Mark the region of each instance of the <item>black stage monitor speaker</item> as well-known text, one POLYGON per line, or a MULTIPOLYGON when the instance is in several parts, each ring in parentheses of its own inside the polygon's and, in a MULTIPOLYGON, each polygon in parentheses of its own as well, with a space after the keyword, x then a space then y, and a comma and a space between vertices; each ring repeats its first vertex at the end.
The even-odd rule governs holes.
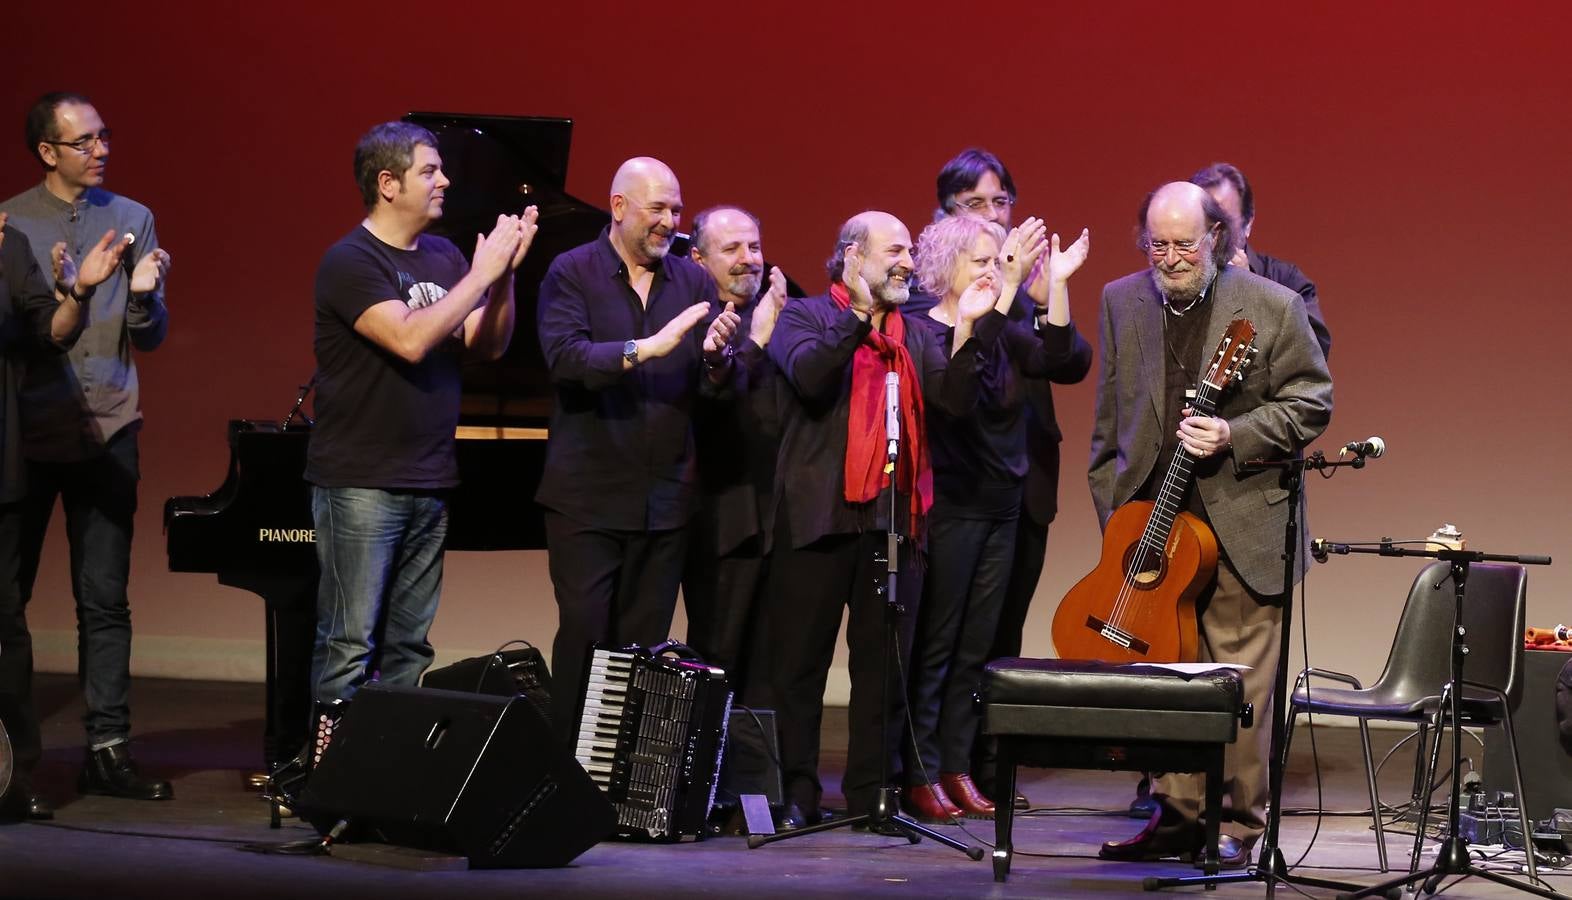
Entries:
POLYGON ((343 818, 351 822, 347 837, 465 855, 472 868, 540 867, 563 866, 614 831, 616 812, 581 766, 563 749, 533 705, 515 698, 370 683, 361 688, 349 704, 319 765, 311 774, 300 804, 307 819, 324 833, 343 818))
MULTIPOLYGON (((1572 808, 1572 752, 1562 744, 1556 702, 1558 676, 1572 654, 1547 650, 1524 650, 1522 665, 1523 688, 1512 713, 1522 774, 1524 799, 1530 819, 1536 821, 1551 817, 1557 808, 1572 808)), ((1488 793, 1513 790, 1510 755, 1498 730, 1492 729, 1486 731, 1483 778, 1488 793)))
POLYGON ((781 774, 775 749, 778 745, 774 711, 733 705, 728 721, 727 740, 722 759, 716 798, 717 805, 725 807, 735 806, 744 794, 760 794, 765 796, 771 806, 779 807, 784 804, 781 774))
POLYGON ((524 647, 499 651, 488 656, 468 658, 439 669, 428 671, 422 681, 423 687, 506 696, 521 695, 528 699, 550 723, 551 693, 551 678, 543 657, 539 650, 523 641, 514 641, 524 647))

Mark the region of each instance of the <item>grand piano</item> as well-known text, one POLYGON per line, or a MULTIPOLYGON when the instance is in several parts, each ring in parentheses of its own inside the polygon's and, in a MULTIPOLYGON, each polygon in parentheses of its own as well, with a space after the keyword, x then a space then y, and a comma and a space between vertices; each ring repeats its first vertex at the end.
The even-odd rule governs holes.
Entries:
MULTIPOLYGON (((447 189, 444 216, 432 231, 449 237, 466 254, 473 251, 473 235, 489 231, 500 213, 517 213, 531 203, 539 208, 539 231, 516 277, 517 326, 507 354, 497 362, 466 365, 457 452, 462 481, 451 500, 448 550, 545 549, 543 521, 533 499, 544 462, 546 426, 552 400, 534 317, 540 282, 555 255, 595 238, 610 219, 608 212, 565 193, 572 124, 568 119, 486 116, 415 112, 403 119, 427 127, 437 136, 445 170, 453 184, 447 189)), ((219 583, 258 593, 265 603, 267 707, 262 756, 268 765, 291 757, 304 744, 310 711, 309 668, 314 635, 317 570, 308 488, 302 478, 310 432, 309 418, 293 411, 276 421, 232 420, 228 426, 230 461, 223 485, 208 495, 169 498, 164 509, 170 570, 217 574, 219 583)))

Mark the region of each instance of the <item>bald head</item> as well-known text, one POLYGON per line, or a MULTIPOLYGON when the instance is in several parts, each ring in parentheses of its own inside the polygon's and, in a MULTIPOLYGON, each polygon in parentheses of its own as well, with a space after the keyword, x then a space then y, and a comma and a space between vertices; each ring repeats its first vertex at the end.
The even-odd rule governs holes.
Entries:
POLYGON ((1200 233, 1206 227, 1204 206, 1208 197, 1204 189, 1190 182, 1171 182, 1160 187, 1153 193, 1147 208, 1145 227, 1151 232, 1159 222, 1168 227, 1185 227, 1200 233))
POLYGON ((665 257, 681 217, 682 203, 679 184, 673 171, 661 161, 650 157, 636 157, 626 161, 619 167, 612 180, 610 203, 612 214, 611 239, 614 246, 627 262, 641 266, 652 265, 665 257))
POLYGON ((903 304, 909 296, 909 282, 913 271, 912 242, 908 228, 896 217, 883 211, 866 211, 850 218, 841 228, 835 251, 827 263, 827 271, 833 283, 841 281, 847 249, 852 245, 858 246, 862 257, 861 272, 877 302, 890 306, 903 304))
POLYGON ((657 187, 668 185, 674 190, 678 190, 676 174, 665 163, 652 157, 635 157, 625 161, 620 165, 613 178, 611 188, 611 195, 647 192, 657 187))

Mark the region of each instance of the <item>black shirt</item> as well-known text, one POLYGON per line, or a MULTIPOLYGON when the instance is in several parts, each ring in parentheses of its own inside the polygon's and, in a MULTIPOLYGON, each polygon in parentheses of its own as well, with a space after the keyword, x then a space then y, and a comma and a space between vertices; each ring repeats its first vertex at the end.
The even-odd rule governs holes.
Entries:
MULTIPOLYGON (((1188 309, 1184 315, 1173 315, 1165 305, 1163 312, 1164 357, 1165 361, 1163 447, 1158 459, 1163 463, 1154 468, 1138 499, 1155 500, 1170 468, 1173 457, 1180 447, 1177 432, 1192 391, 1196 388, 1199 376, 1198 364, 1202 357, 1203 345, 1211 347, 1222 335, 1207 335, 1209 288, 1207 300, 1188 309)), ((1206 520, 1205 510, 1198 491, 1193 488, 1195 478, 1215 472, 1222 457, 1218 455, 1197 462, 1188 481, 1180 508, 1206 520)))
MULTIPOLYGON (((1020 507, 1022 484, 1027 469, 1023 383, 1012 362, 1004 332, 1005 316, 993 310, 975 325, 978 332, 994 335, 993 340, 980 340, 977 365, 979 388, 977 405, 962 416, 952 416, 939 407, 925 411, 935 490, 933 515, 955 518, 1014 519, 1020 507)), ((955 328, 933 318, 930 311, 907 319, 929 329, 947 359, 953 346, 955 328)), ((1025 326, 1021 323, 1011 323, 1010 330, 1025 326)))
POLYGON ((316 420, 308 452, 306 480, 322 487, 362 487, 386 489, 442 489, 459 484, 454 442, 461 397, 462 328, 438 345, 419 363, 411 364, 354 331, 354 323, 369 307, 395 298, 418 310, 437 301, 467 273, 467 262, 452 242, 434 235, 419 235, 416 250, 408 251, 385 244, 361 225, 328 249, 318 269, 315 288, 316 420))
POLYGON ((703 370, 702 349, 708 319, 694 326, 670 354, 623 369, 623 347, 627 340, 650 337, 696 302, 708 301, 715 315, 715 289, 708 272, 688 259, 668 256, 655 270, 646 306, 632 287, 627 268, 610 243, 609 229, 593 241, 562 254, 552 261, 539 292, 538 321, 542 350, 555 393, 545 467, 536 502, 590 526, 627 531, 667 530, 685 526, 695 509, 693 408, 697 395, 718 393, 703 370))
POLYGON ((26 235, 10 225, 4 227, 3 242, 0 246, 0 504, 19 501, 25 495, 24 470, 20 441, 22 431, 18 395, 27 355, 40 348, 63 350, 50 337, 51 324, 58 302, 33 253, 26 235))

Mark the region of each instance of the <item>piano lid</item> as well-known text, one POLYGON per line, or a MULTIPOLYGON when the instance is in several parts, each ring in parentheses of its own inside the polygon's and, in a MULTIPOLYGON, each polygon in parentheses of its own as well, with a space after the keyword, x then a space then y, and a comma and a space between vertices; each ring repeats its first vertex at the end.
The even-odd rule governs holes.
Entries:
POLYGON ((564 191, 571 143, 572 120, 561 118, 503 116, 411 111, 403 120, 429 128, 437 137, 444 171, 452 183, 445 193, 444 216, 430 231, 450 238, 467 258, 473 253, 475 234, 489 232, 500 214, 518 214, 531 203, 539 208, 539 230, 515 278, 516 324, 508 352, 497 362, 465 361, 461 424, 492 426, 542 426, 548 420, 554 398, 540 348, 535 314, 540 284, 549 265, 558 254, 595 239, 610 220, 609 213, 564 191))

